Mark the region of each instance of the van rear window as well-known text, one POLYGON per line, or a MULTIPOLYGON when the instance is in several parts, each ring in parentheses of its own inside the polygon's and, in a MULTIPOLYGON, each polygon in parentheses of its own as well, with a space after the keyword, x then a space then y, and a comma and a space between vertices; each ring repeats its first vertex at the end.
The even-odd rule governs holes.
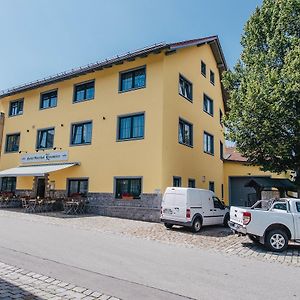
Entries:
POLYGON ((300 213, 300 202, 296 202, 296 207, 298 212, 300 213))

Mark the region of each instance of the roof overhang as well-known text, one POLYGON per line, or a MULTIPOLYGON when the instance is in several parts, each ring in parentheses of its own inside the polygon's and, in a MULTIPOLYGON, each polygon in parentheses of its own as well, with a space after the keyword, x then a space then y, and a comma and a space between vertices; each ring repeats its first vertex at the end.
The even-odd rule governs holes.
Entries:
POLYGON ((47 174, 61 170, 78 165, 80 164, 76 162, 73 163, 52 164, 42 165, 21 166, 0 171, 0 177, 7 177, 32 176, 30 177, 39 176, 44 176, 47 174))

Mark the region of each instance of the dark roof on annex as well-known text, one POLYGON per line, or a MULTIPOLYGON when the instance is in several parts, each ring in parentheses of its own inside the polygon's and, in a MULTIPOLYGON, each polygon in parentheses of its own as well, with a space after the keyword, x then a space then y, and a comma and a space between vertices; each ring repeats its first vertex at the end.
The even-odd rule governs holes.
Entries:
POLYGON ((160 43, 137 50, 120 55, 115 56, 115 57, 74 69, 57 74, 43 79, 28 83, 5 90, 0 91, 0 99, 9 96, 48 85, 58 82, 66 80, 86 74, 94 72, 120 64, 121 64, 125 61, 132 61, 138 58, 146 57, 150 54, 158 54, 164 51, 166 55, 176 52, 179 49, 194 46, 200 46, 206 44, 210 45, 217 63, 218 68, 221 73, 227 69, 225 58, 222 50, 218 36, 210 36, 208 37, 172 43, 160 43))

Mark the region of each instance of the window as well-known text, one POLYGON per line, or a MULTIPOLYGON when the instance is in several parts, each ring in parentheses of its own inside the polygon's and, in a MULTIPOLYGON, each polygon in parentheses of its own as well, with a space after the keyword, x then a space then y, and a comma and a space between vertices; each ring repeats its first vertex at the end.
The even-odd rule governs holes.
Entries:
POLYGON ((181 177, 175 177, 174 175, 173 180, 173 187, 181 187, 181 181, 182 183, 181 177))
POLYGON ((135 89, 144 88, 146 83, 146 69, 147 68, 143 67, 141 68, 129 71, 121 72, 120 75, 120 83, 119 90, 120 92, 124 92, 129 91, 135 89))
POLYGON ((92 134, 92 122, 86 122, 82 123, 72 124, 71 141, 71 145, 78 145, 91 144, 92 134))
POLYGON ((179 119, 179 133, 178 135, 179 143, 182 144, 193 147, 193 125, 181 119, 179 119))
POLYGON ((213 116, 213 100, 205 94, 204 93, 203 102, 203 110, 212 116, 213 116))
POLYGON ((204 152, 209 153, 207 154, 212 154, 213 156, 214 152, 214 137, 206 132, 204 132, 204 152))
POLYGON ((24 100, 22 99, 20 100, 10 102, 9 115, 9 116, 13 116, 22 115, 23 113, 23 108, 24 100))
POLYGON ((195 179, 188 179, 188 187, 191 188, 195 188, 196 184, 195 183, 195 179))
POLYGON ((276 203, 273 207, 273 209, 275 209, 287 211, 287 204, 285 203, 276 203))
POLYGON ((69 179, 68 182, 68 195, 69 197, 78 196, 87 197, 88 189, 88 179, 69 179))
POLYGON ((220 159, 223 160, 224 158, 224 149, 223 144, 220 140, 220 159))
POLYGON ((6 139, 5 152, 18 152, 19 150, 20 137, 20 133, 16 133, 18 134, 10 134, 6 136, 6 139))
POLYGON ((40 105, 40 109, 45 109, 49 108, 56 107, 57 103, 57 91, 49 91, 51 92, 46 92, 41 94, 40 105))
POLYGON ((219 120, 221 125, 223 126, 223 113, 221 109, 219 111, 219 117, 220 119, 219 120))
POLYGON ((224 198, 224 186, 225 185, 221 184, 221 193, 222 201, 224 198))
POLYGON ((202 60, 201 62, 201 73, 205 78, 206 76, 206 65, 202 60))
POLYGON ((48 128, 50 129, 46 129, 38 130, 37 139, 37 149, 44 149, 53 148, 54 142, 54 128, 48 128))
POLYGON ((209 190, 213 192, 215 191, 215 185, 213 181, 209 181, 209 190))
POLYGON ((144 114, 139 114, 137 115, 133 115, 129 116, 119 117, 118 124, 118 140, 140 139, 144 138, 144 114))
POLYGON ((117 178, 115 179, 115 183, 116 189, 115 198, 120 199, 140 199, 141 195, 141 183, 142 179, 140 178, 117 178))
POLYGON ((192 83, 186 79, 181 75, 179 75, 179 94, 187 99, 192 102, 192 83))
POLYGON ((214 72, 210 70, 210 83, 214 85, 215 83, 215 76, 214 72))
POLYGON ((296 207, 298 212, 300 213, 300 202, 296 202, 296 207))
POLYGON ((89 100, 94 99, 94 86, 95 82, 94 81, 90 81, 92 82, 83 83, 75 85, 74 90, 74 102, 80 102, 89 100))
POLYGON ((225 209, 224 205, 223 204, 217 197, 213 197, 214 207, 214 208, 225 209))
POLYGON ((14 193, 16 189, 16 177, 2 177, 1 188, 1 192, 10 192, 14 193))

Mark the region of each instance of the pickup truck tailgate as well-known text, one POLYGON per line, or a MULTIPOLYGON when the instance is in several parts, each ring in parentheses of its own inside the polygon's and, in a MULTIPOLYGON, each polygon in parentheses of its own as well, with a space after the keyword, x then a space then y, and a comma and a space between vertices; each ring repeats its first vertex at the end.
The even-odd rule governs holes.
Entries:
POLYGON ((243 225, 243 212, 247 211, 247 208, 239 207, 232 206, 230 209, 230 221, 240 225, 243 225))

